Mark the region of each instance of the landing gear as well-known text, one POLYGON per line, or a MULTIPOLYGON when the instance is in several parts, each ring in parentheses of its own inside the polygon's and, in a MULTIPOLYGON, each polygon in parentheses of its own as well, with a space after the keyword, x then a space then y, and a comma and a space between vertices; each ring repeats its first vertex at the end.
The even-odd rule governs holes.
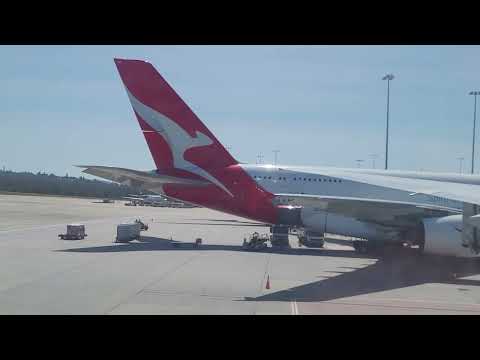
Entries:
POLYGON ((289 228, 286 226, 271 226, 270 229, 271 234, 270 236, 270 240, 272 247, 283 248, 290 248, 289 239, 289 228))
POLYGON ((308 248, 323 248, 325 243, 324 237, 324 233, 315 232, 311 231, 302 231, 297 234, 299 247, 304 246, 308 248))
POLYGON ((353 241, 353 246, 356 252, 359 253, 364 254, 368 253, 371 248, 372 247, 368 246, 368 241, 353 241))
POLYGON ((356 240, 358 241, 353 241, 353 246, 356 252, 362 254, 372 253, 384 250, 386 244, 378 242, 372 240, 366 241, 367 240, 360 241, 356 240))
POLYGON ((374 241, 370 240, 368 241, 362 240, 364 241, 353 241, 353 246, 356 252, 361 254, 374 253, 385 255, 392 254, 396 253, 404 247, 404 243, 402 242, 389 243, 374 241))

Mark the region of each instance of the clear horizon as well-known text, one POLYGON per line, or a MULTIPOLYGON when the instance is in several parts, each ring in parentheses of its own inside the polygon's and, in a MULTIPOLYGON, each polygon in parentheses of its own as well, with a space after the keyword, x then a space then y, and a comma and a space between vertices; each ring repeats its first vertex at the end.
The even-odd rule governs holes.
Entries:
MULTIPOLYGON (((79 164, 117 166, 150 171, 154 165, 113 62, 113 57, 136 58, 150 61, 205 124, 240 162, 256 163, 261 153, 264 163, 273 163, 275 150, 280 150, 277 163, 289 165, 357 167, 357 160, 364 160, 362 167, 372 167, 372 154, 377 154, 376 168, 383 168, 385 144, 386 100, 386 82, 381 77, 392 72, 396 77, 391 83, 389 169, 459 172, 459 157, 464 157, 463 172, 470 173, 474 98, 467 92, 480 89, 480 74, 475 70, 480 58, 480 46, 257 46, 0 46, 1 64, 0 73, 1 89, 0 110, 2 121, 0 136, 0 167, 16 171, 46 172, 63 175, 91 177, 72 165, 79 164)), ((479 158, 476 154, 476 170, 480 168, 479 158)))

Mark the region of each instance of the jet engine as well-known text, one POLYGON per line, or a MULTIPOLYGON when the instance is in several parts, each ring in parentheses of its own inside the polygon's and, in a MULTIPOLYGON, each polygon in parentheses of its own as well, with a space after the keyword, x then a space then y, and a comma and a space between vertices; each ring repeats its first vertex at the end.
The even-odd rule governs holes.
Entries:
POLYGON ((341 235, 367 239, 372 241, 389 242, 398 242, 400 238, 398 231, 390 229, 390 228, 380 225, 363 222, 353 218, 331 213, 315 208, 302 208, 301 217, 302 224, 307 228, 314 231, 341 235))
POLYGON ((360 238, 364 238, 369 240, 394 243, 400 241, 401 237, 399 232, 383 226, 360 221, 353 218, 327 212, 322 209, 311 207, 300 207, 287 206, 283 207, 279 207, 279 222, 284 225, 296 226, 303 227, 315 232, 330 233, 360 238))
POLYGON ((461 257, 467 258, 478 257, 469 247, 465 247, 462 242, 463 220, 462 215, 455 215, 423 219, 417 228, 407 232, 401 232, 379 225, 359 221, 355 219, 327 212, 318 208, 309 208, 288 206, 280 209, 280 222, 285 225, 304 227, 317 232, 332 233, 341 235, 350 236, 388 243, 410 241, 419 245, 422 252, 426 254, 461 257))
POLYGON ((449 216, 424 219, 421 225, 411 234, 415 243, 419 244, 425 254, 430 254, 460 257, 478 257, 471 250, 469 247, 463 246, 462 239, 463 222, 462 215, 453 215, 449 216))

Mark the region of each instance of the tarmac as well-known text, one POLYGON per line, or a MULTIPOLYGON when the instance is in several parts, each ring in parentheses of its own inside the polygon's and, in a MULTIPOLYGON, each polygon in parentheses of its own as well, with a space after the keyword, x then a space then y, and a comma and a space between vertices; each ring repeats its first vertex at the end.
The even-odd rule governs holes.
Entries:
POLYGON ((299 248, 295 236, 290 237, 291 248, 283 250, 269 248, 259 252, 242 251, 242 239, 252 232, 269 233, 268 227, 250 220, 202 208, 185 208, 127 207, 122 201, 107 205, 97 200, 38 196, 0 195, 0 314, 275 314, 294 315, 319 314, 480 314, 480 263, 471 261, 419 256, 413 249, 400 249, 370 256, 357 254, 348 246, 328 242, 324 249, 299 248), (142 240, 124 244, 114 243, 117 224, 139 218, 149 224, 149 230, 142 233, 142 240), (83 240, 60 240, 57 235, 65 232, 67 223, 84 223, 88 237, 83 240), (193 244, 196 238, 202 238, 203 245, 196 249, 193 244), (268 277, 270 288, 265 288, 268 277))

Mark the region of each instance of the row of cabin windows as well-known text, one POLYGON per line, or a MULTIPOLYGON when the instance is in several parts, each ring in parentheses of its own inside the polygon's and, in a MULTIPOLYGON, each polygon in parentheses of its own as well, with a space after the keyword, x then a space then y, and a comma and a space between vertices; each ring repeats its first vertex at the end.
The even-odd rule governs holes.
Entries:
MULTIPOLYGON (((336 180, 338 179, 313 178, 307 178, 295 177, 294 176, 293 181, 302 181, 327 182, 336 182, 340 183, 341 181, 340 179, 336 180)), ((254 176, 255 180, 256 179, 262 180, 261 179, 267 180, 272 180, 272 176, 254 176)), ((286 177, 278 177, 278 180, 288 181, 286 177)), ((273 177, 273 180, 275 180, 275 177, 273 177)))

